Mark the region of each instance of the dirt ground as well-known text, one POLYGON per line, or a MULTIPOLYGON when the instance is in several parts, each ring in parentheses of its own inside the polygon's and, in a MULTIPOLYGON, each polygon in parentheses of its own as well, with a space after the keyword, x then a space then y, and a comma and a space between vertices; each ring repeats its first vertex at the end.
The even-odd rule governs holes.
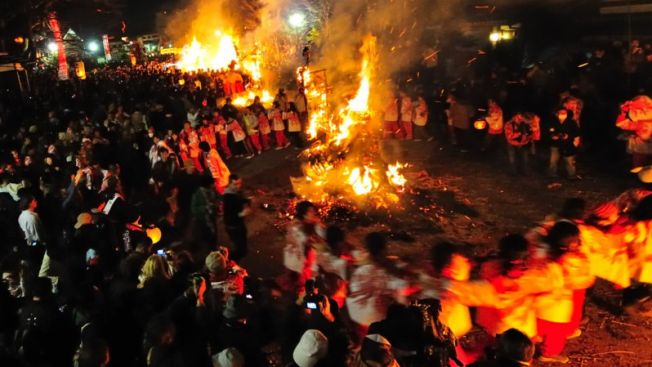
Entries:
MULTIPOLYGON (((378 230, 387 232, 393 240, 389 251, 408 261, 423 259, 429 248, 438 238, 447 238, 470 244, 477 257, 485 255, 495 248, 498 239, 508 233, 522 232, 548 214, 556 212, 567 197, 583 197, 590 205, 611 199, 626 189, 638 185, 634 179, 589 167, 580 160, 579 171, 583 178, 581 181, 551 180, 542 174, 545 164, 543 155, 531 162, 534 171, 527 177, 509 175, 505 153, 499 152, 493 155, 474 153, 462 153, 427 142, 391 142, 384 147, 385 160, 392 162, 398 160, 411 163, 406 175, 410 180, 412 188, 401 199, 402 210, 367 215, 342 213, 325 221, 335 221, 347 228, 351 242, 356 243, 368 232, 378 230)), ((289 176, 300 176, 298 150, 289 148, 281 151, 270 151, 250 160, 239 159, 226 162, 232 170, 245 178, 245 185, 254 202, 255 213, 248 221, 250 240, 250 254, 243 264, 255 275, 265 277, 278 275, 282 270, 281 256, 284 243, 284 226, 287 222, 288 204, 293 197, 289 176)), ((652 356, 650 319, 641 316, 631 317, 620 315, 618 311, 619 294, 609 283, 598 281, 587 304, 588 322, 581 337, 568 343, 567 352, 571 359, 569 366, 652 366, 652 356)))

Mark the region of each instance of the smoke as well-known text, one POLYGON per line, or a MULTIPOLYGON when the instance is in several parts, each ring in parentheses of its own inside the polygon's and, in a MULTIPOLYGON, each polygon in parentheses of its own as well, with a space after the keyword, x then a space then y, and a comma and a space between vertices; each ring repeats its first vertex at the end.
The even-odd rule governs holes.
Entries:
POLYGON ((259 14, 264 5, 260 0, 196 0, 190 2, 180 10, 178 10, 165 27, 165 33, 176 42, 184 43, 189 41, 194 36, 201 40, 207 41, 214 36, 215 29, 234 34, 241 35, 260 26, 259 14))
POLYGON ((406 83, 401 78, 401 74, 423 60, 425 50, 435 48, 437 39, 459 27, 463 0, 224 0, 190 0, 188 5, 174 15, 165 28, 165 33, 177 44, 188 44, 194 35, 202 43, 214 41, 214 32, 218 29, 235 35, 240 39, 239 49, 246 52, 255 49, 262 53, 267 71, 263 76, 269 86, 280 84, 280 80, 291 78, 296 67, 302 64, 301 50, 304 45, 303 39, 309 35, 314 44, 312 48, 313 69, 326 69, 335 100, 343 98, 355 91, 361 64, 360 48, 365 35, 371 34, 378 38, 377 60, 374 78, 381 92, 406 83), (302 30, 291 29, 287 23, 287 16, 296 10, 307 14, 309 27, 302 30))
POLYGON ((461 0, 362 0, 330 1, 334 4, 328 24, 324 29, 320 52, 316 60, 317 67, 328 69, 329 79, 335 85, 346 85, 360 68, 360 55, 359 50, 362 40, 367 33, 378 37, 377 58, 377 67, 375 71, 376 88, 372 102, 376 105, 387 97, 390 91, 405 84, 407 80, 400 80, 401 74, 423 61, 425 50, 436 48, 437 39, 442 37, 447 33, 457 30, 460 23, 462 4, 461 0))

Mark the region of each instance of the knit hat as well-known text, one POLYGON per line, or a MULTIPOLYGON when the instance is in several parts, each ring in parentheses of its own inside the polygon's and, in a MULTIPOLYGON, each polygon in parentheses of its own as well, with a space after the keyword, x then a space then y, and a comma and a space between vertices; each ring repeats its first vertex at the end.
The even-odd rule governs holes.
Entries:
POLYGON ((240 352, 235 348, 228 348, 223 350, 219 353, 212 356, 212 367, 241 367, 245 366, 244 358, 240 352))
POLYGON ((93 223, 92 222, 92 215, 89 213, 85 212, 78 214, 76 223, 74 226, 75 230, 80 228, 84 225, 93 223))
POLYGON ((302 336, 299 342, 293 352, 293 361, 300 367, 312 367, 316 365, 318 361, 326 356, 328 352, 328 338, 321 332, 314 329, 308 329, 302 336))
POLYGON ((222 253, 217 251, 211 251, 207 256, 205 260, 205 265, 208 271, 214 273, 222 273, 226 269, 227 263, 226 259, 222 253))

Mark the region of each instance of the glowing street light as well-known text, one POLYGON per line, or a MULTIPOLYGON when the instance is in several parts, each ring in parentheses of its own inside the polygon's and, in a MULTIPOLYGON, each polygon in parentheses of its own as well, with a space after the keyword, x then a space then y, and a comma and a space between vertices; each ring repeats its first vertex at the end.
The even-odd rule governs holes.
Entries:
POLYGON ((494 44, 500 41, 502 37, 501 33, 496 31, 492 31, 489 36, 489 40, 494 44))
POLYGON ((87 46, 89 51, 93 53, 98 51, 99 49, 99 44, 95 41, 90 41, 87 46))
POLYGON ((49 52, 54 53, 58 51, 58 47, 56 43, 53 41, 52 41, 47 44, 47 48, 49 52))
POLYGON ((288 18, 288 22, 291 27, 296 29, 304 27, 306 23, 306 19, 304 14, 299 12, 296 12, 291 14, 288 18))

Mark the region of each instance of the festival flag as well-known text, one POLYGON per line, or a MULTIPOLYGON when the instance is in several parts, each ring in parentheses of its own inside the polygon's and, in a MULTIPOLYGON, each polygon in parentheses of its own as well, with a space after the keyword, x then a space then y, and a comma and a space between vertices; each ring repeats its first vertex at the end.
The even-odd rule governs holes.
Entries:
POLYGON ((105 59, 107 62, 111 61, 111 56, 109 40, 109 36, 105 34, 104 36, 103 34, 103 46, 105 55, 105 59))
POLYGON ((61 80, 69 80, 69 70, 66 58, 65 49, 59 23, 56 17, 56 12, 50 12, 48 16, 48 22, 53 34, 58 51, 58 78, 61 80))

